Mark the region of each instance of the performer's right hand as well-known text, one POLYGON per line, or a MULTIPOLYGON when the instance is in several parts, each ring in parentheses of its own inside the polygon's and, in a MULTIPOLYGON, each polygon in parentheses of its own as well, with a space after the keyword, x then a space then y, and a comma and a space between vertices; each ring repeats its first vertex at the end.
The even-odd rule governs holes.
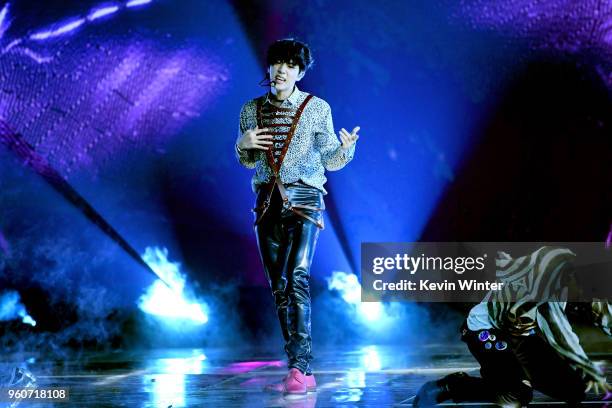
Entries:
POLYGON ((251 129, 246 131, 239 140, 238 145, 239 149, 251 149, 268 150, 270 145, 273 143, 271 140, 274 136, 265 134, 269 129, 265 128, 260 130, 257 126, 255 129, 251 129))
POLYGON ((592 380, 587 382, 587 386, 586 387, 585 392, 588 392, 592 390, 595 394, 606 394, 610 393, 612 389, 610 385, 604 380, 598 380, 600 381, 594 380, 592 380))

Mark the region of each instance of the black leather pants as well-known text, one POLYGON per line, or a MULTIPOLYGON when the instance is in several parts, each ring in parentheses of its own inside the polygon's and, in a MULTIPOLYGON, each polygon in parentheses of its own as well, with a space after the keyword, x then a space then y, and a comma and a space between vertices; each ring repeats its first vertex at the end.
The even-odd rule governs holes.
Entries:
MULTIPOLYGON (((289 368, 296 368, 307 374, 311 373, 310 363, 312 359, 310 277, 310 269, 319 232, 319 228, 311 221, 305 219, 283 206, 279 193, 275 190, 270 206, 261 220, 255 227, 258 245, 265 273, 271 287, 282 332, 284 338, 289 368)), ((322 194, 318 189, 299 183, 284 186, 291 203, 323 208, 322 194)), ((322 216, 321 212, 308 210, 304 213, 320 222, 322 216)), ((258 196, 258 203, 265 199, 265 191, 261 191, 258 196)))

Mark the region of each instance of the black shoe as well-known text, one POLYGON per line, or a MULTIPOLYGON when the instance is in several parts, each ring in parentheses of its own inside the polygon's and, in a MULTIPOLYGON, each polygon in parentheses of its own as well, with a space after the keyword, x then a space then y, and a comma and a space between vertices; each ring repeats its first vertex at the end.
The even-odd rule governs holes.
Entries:
POLYGON ((451 398, 448 389, 441 379, 437 381, 430 381, 424 384, 419 390, 413 402, 413 407, 432 407, 451 398))

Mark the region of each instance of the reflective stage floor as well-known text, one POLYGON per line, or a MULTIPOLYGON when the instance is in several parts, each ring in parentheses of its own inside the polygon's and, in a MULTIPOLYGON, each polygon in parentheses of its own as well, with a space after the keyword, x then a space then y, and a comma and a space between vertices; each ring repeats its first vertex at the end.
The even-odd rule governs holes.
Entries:
MULTIPOLYGON (((69 392, 69 401, 60 403, 38 403, 23 401, 12 406, 27 407, 182 407, 372 407, 411 406, 415 393, 425 381, 459 370, 477 372, 478 366, 463 345, 431 344, 419 347, 375 346, 318 350, 314 364, 318 387, 318 392, 301 397, 287 397, 262 391, 265 385, 282 379, 287 369, 279 354, 263 350, 195 349, 163 349, 137 352, 81 353, 78 357, 67 355, 64 361, 50 361, 41 356, 32 355, 22 356, 29 362, 24 366, 35 379, 34 383, 39 390, 48 387, 67 387, 69 392)), ((538 393, 532 406, 563 406, 538 393)), ((4 356, 3 363, 6 369, 17 364, 15 356, 4 356), (7 364, 11 357, 15 362, 7 364)), ((591 394, 586 406, 606 406, 591 394)), ((593 358, 598 361, 608 361, 612 355, 598 353, 593 358)), ((475 407, 480 404, 460 404, 475 407)))

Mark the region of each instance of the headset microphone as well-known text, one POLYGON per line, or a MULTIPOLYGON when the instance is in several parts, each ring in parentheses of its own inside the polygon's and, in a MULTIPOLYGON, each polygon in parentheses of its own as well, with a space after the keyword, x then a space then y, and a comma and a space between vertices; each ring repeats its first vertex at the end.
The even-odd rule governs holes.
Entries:
POLYGON ((264 87, 268 86, 272 87, 276 87, 276 82, 274 81, 270 81, 268 76, 267 76, 259 82, 259 85, 264 87))

